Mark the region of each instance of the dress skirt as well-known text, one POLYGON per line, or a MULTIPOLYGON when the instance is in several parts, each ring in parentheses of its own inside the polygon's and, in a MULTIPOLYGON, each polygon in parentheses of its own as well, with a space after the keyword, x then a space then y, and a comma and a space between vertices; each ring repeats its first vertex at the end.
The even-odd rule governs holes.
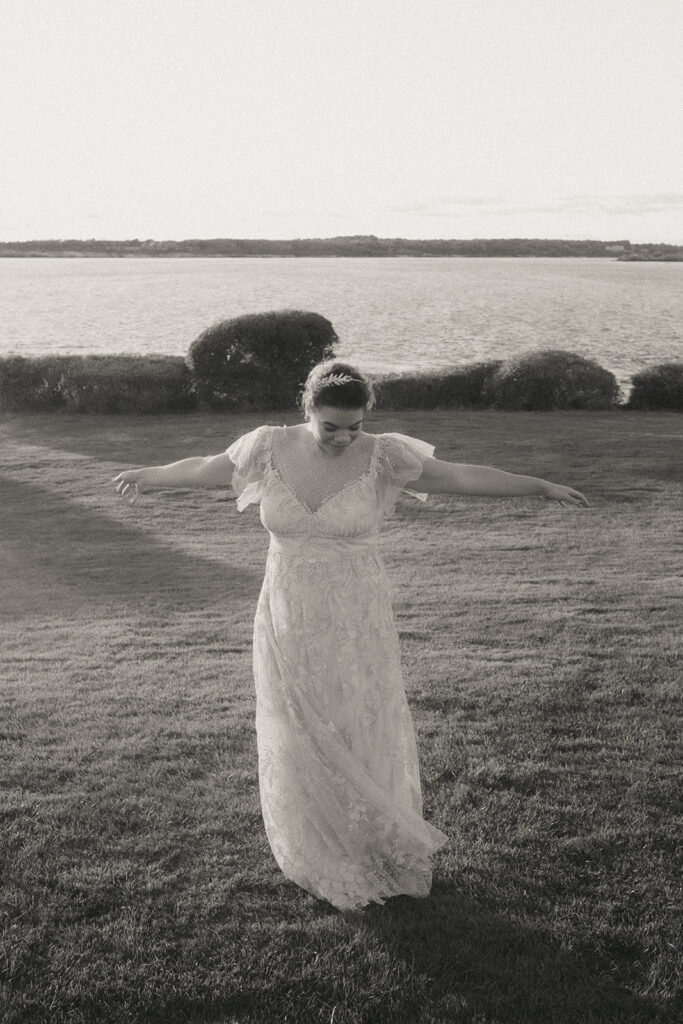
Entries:
POLYGON ((375 538, 357 540, 272 537, 254 625, 254 667, 260 796, 267 837, 278 865, 288 879, 340 909, 358 908, 397 895, 428 896, 431 884, 430 855, 447 841, 447 836, 423 820, 418 756, 413 725, 404 689, 397 636, 390 601, 390 588, 375 538))

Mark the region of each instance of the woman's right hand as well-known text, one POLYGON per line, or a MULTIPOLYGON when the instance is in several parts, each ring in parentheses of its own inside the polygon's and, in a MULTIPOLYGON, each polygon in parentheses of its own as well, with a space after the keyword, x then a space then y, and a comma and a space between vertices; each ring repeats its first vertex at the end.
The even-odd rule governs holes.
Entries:
POLYGON ((140 469, 136 470, 126 470, 121 472, 116 476, 111 479, 116 488, 117 493, 131 502, 134 503, 139 495, 143 492, 143 486, 141 476, 143 470, 140 469))
POLYGON ((549 501, 556 501, 561 506, 588 507, 588 502, 585 496, 580 492, 570 487, 553 483, 548 481, 544 481, 543 497, 549 501))

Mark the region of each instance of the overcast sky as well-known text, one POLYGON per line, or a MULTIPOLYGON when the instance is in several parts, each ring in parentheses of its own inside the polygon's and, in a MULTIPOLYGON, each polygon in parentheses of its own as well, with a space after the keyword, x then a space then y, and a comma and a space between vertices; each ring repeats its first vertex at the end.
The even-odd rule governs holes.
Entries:
POLYGON ((0 239, 65 238, 280 238, 367 234, 417 238, 528 237, 621 239, 683 243, 683 0, 0 0, 0 239))

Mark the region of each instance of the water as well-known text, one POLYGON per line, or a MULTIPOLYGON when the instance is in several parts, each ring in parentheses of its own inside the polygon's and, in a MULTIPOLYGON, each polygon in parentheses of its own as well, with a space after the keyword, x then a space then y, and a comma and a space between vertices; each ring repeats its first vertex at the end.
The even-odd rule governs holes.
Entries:
POLYGON ((193 339, 212 322, 242 314, 281 308, 309 309, 330 318, 340 338, 337 354, 367 371, 438 367, 506 357, 537 348, 563 348, 594 359, 613 372, 622 384, 645 365, 683 358, 683 264, 631 263, 586 259, 441 258, 361 259, 255 259, 0 259, 0 354, 185 353, 193 339))

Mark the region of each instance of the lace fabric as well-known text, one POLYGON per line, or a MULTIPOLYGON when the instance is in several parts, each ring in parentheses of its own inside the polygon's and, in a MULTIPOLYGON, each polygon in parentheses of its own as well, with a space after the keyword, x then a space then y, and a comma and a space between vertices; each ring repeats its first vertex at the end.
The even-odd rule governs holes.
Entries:
POLYGON ((237 511, 242 511, 250 504, 260 501, 265 474, 270 458, 272 443, 272 427, 264 425, 238 438, 226 451, 234 466, 231 485, 237 496, 237 511))
POLYGON ((419 479, 423 460, 434 452, 431 445, 395 434, 376 435, 368 466, 353 480, 340 476, 339 486, 315 511, 305 506, 272 464, 273 438, 279 428, 261 427, 235 442, 227 452, 235 466, 233 486, 239 495, 238 508, 260 501, 262 522, 272 537, 255 619, 253 657, 257 703, 256 718, 261 803, 266 831, 276 861, 287 878, 340 909, 356 908, 400 894, 427 896, 431 885, 430 855, 447 841, 447 836, 423 820, 417 748, 402 679, 398 640, 392 616, 389 584, 377 545, 381 523, 405 485, 419 479))
POLYGON ((301 435, 292 439, 285 430, 273 433, 271 456, 272 467, 306 509, 315 514, 323 504, 367 473, 373 470, 378 447, 371 435, 364 435, 349 446, 342 458, 319 454, 309 438, 307 443, 302 443, 301 435))

